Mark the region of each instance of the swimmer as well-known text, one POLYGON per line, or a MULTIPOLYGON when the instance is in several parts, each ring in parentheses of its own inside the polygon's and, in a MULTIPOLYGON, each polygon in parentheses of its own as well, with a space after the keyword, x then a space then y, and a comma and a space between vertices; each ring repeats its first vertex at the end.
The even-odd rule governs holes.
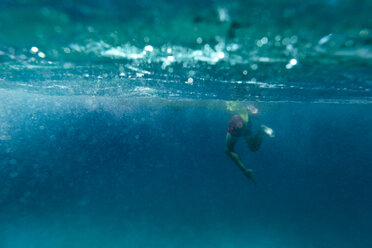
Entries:
POLYGON ((226 143, 225 152, 241 170, 247 178, 251 180, 254 184, 256 182, 253 176, 253 170, 246 168, 242 161, 240 156, 234 151, 234 147, 240 137, 243 137, 249 148, 252 152, 258 151, 261 145, 263 137, 265 134, 272 138, 275 137, 274 131, 270 128, 264 125, 260 125, 260 130, 255 134, 253 134, 251 121, 248 121, 248 114, 254 115, 258 113, 258 109, 251 105, 247 107, 246 106, 243 113, 240 109, 240 113, 233 116, 232 117, 227 125, 229 126, 226 137, 226 143))

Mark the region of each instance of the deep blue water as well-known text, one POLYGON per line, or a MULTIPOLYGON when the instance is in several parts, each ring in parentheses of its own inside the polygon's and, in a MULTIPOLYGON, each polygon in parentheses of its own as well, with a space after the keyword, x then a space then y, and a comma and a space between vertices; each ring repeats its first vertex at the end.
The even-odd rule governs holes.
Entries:
POLYGON ((237 149, 247 166, 254 169, 258 184, 254 185, 246 179, 224 153, 225 136, 229 114, 222 107, 224 102, 178 102, 83 96, 43 96, 18 92, 1 91, 1 109, 2 137, 0 149, 1 161, 1 247, 228 247, 369 247, 372 243, 370 236, 372 210, 371 126, 372 122, 371 105, 287 103, 261 103, 257 105, 262 111, 255 124, 265 123, 276 130, 276 138, 265 138, 261 149, 258 153, 249 152, 243 141, 237 144, 237 149))
POLYGON ((329 0, 325 1, 263 0, 138 1, 68 0, 59 3, 48 0, 1 0, 0 5, 0 248, 65 248, 173 247, 254 248, 361 248, 372 247, 372 104, 372 26, 370 1, 329 0), (248 181, 224 152, 228 122, 234 113, 228 110, 229 104, 254 105, 260 113, 251 119, 256 132, 263 123, 275 131, 275 139, 265 136, 259 152, 251 152, 242 139, 235 146, 246 166, 253 169, 257 184, 248 181))

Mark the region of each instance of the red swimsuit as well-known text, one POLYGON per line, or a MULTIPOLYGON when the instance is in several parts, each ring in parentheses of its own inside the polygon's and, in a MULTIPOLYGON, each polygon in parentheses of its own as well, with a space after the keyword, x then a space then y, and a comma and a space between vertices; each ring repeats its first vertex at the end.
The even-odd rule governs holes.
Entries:
POLYGON ((239 136, 243 135, 245 127, 243 119, 239 116, 241 115, 233 115, 228 124, 229 127, 227 131, 234 136, 239 136))

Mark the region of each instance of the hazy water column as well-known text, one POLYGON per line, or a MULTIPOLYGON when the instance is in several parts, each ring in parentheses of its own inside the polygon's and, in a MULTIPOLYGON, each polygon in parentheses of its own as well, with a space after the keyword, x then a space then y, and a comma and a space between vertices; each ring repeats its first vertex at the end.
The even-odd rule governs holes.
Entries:
POLYGON ((371 138, 368 129, 371 123, 369 105, 285 104, 268 104, 258 120, 273 127, 278 135, 275 139, 265 139, 261 151, 257 153, 250 153, 241 141, 236 148, 248 165, 254 169, 259 183, 254 187, 224 154, 224 141, 229 115, 218 107, 221 103, 212 101, 207 109, 196 106, 183 107, 165 102, 139 101, 124 101, 107 98, 40 96, 9 92, 2 95, 1 129, 9 137, 1 140, 1 221, 3 228, 0 234, 4 247, 25 247, 26 243, 39 247, 88 246, 94 247, 124 245, 135 247, 152 243, 167 247, 183 244, 187 246, 240 246, 247 243, 247 236, 255 246, 297 247, 301 244, 310 247, 324 244, 341 247, 364 247, 372 242, 368 237, 371 203, 369 197, 371 190, 370 150, 371 138))

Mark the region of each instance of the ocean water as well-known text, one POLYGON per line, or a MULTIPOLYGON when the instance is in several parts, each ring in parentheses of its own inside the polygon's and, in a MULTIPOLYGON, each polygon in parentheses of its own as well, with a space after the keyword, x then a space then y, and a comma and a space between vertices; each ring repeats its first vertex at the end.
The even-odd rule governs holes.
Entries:
POLYGON ((67 0, 60 3, 48 0, 0 0, 0 248, 99 248, 140 247, 287 248, 372 247, 372 34, 371 1, 333 0, 321 1, 265 0, 178 0, 129 1, 109 0, 67 0), (232 104, 257 107, 258 114, 251 118, 255 132, 262 123, 275 130, 275 138, 265 136, 260 150, 252 153, 242 139, 235 146, 246 166, 253 169, 257 184, 248 181, 224 152, 227 124, 234 113, 227 108, 232 104))

